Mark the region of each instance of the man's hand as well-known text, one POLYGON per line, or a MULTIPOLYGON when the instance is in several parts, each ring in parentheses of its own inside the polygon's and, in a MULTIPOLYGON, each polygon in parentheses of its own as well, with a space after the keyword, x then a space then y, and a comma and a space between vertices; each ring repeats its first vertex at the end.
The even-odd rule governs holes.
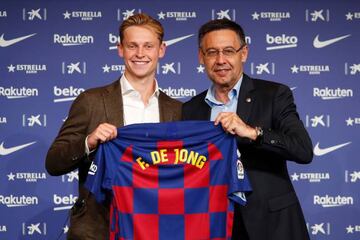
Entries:
POLYGON ((113 139, 117 137, 117 128, 113 125, 106 123, 101 123, 103 124, 99 124, 97 128, 91 133, 88 135, 87 142, 88 146, 90 151, 94 149, 98 146, 99 143, 102 143, 113 139))
POLYGON ((256 140, 257 136, 257 134, 256 130, 245 123, 243 121, 236 113, 232 112, 222 112, 220 113, 219 113, 215 120, 215 125, 217 125, 220 123, 225 132, 227 132, 234 135, 236 134, 240 137, 246 137, 252 140, 256 140))

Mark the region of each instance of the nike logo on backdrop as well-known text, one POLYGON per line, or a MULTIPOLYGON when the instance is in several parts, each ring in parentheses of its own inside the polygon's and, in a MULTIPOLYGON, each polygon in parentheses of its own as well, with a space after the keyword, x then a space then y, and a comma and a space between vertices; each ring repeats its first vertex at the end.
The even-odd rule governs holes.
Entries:
POLYGON ((328 40, 322 41, 319 40, 319 35, 316 36, 313 42, 313 46, 316 48, 322 48, 337 42, 346 38, 352 35, 349 34, 348 35, 340 36, 342 37, 333 38, 328 40))
POLYGON ((188 38, 194 35, 195 34, 191 34, 186 36, 185 36, 169 40, 163 42, 167 45, 165 46, 168 46, 172 45, 178 42, 188 38))
POLYGON ((352 142, 348 142, 346 143, 340 144, 330 147, 324 148, 320 148, 319 145, 319 141, 314 148, 314 151, 313 151, 316 156, 321 156, 327 154, 331 152, 339 149, 351 143, 352 142))
POLYGON ((4 143, 3 141, 0 146, 0 155, 3 156, 8 155, 22 149, 31 145, 35 143, 37 142, 32 142, 25 144, 13 147, 7 148, 3 147, 4 143))
POLYGON ((16 38, 9 40, 5 40, 4 38, 4 34, 1 35, 0 40, 0 47, 7 47, 19 42, 28 38, 31 37, 37 33, 33 33, 35 34, 31 34, 26 36, 16 38))
MULTIPOLYGON (((165 46, 169 46, 181 41, 186 39, 194 35, 195 34, 192 34, 184 36, 169 40, 163 42, 167 45, 165 46)), ((117 49, 117 46, 111 46, 110 45, 109 50, 117 49)))

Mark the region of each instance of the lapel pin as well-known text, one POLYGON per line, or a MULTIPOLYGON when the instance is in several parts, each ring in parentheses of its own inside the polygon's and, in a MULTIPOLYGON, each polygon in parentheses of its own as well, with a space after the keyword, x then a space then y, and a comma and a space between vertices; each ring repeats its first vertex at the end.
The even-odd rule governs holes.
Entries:
POLYGON ((246 102, 249 103, 251 102, 251 98, 246 98, 246 102))

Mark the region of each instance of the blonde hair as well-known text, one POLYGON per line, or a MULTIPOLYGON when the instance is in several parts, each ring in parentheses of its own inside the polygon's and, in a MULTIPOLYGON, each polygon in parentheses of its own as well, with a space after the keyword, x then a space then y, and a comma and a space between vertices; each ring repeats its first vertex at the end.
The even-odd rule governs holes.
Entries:
POLYGON ((122 22, 122 23, 119 29, 119 33, 121 44, 124 38, 124 31, 128 28, 132 26, 142 26, 148 28, 156 33, 160 42, 161 43, 162 43, 164 35, 164 31, 163 27, 160 22, 155 19, 144 13, 140 13, 129 17, 129 18, 122 22))

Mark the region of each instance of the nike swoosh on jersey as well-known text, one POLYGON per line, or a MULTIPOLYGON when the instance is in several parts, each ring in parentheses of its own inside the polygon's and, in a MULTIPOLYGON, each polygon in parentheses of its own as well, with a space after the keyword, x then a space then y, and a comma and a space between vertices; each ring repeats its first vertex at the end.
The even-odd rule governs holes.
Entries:
POLYGON ((163 42, 167 45, 165 46, 169 46, 181 41, 190 37, 194 35, 195 34, 191 34, 189 35, 185 35, 187 36, 180 37, 173 39, 165 41, 163 42))
POLYGON ((340 144, 333 146, 325 148, 320 148, 319 145, 319 141, 314 148, 314 151, 313 151, 316 156, 321 156, 327 154, 331 152, 339 149, 351 143, 352 142, 348 142, 346 143, 340 144))
POLYGON ((337 42, 346 38, 350 36, 351 36, 351 34, 347 34, 349 35, 346 35, 335 38, 323 41, 320 41, 319 39, 319 35, 316 36, 313 42, 313 46, 316 48, 322 48, 337 42))
POLYGON ((9 40, 5 40, 4 38, 4 34, 1 35, 0 40, 0 47, 7 47, 24 40, 35 35, 37 33, 35 33, 25 36, 20 37, 9 40))
POLYGON ((22 149, 31 145, 37 142, 34 142, 36 141, 25 144, 21 145, 8 148, 6 148, 2 145, 4 145, 4 142, 1 143, 0 148, 0 155, 3 156, 8 155, 22 149))

